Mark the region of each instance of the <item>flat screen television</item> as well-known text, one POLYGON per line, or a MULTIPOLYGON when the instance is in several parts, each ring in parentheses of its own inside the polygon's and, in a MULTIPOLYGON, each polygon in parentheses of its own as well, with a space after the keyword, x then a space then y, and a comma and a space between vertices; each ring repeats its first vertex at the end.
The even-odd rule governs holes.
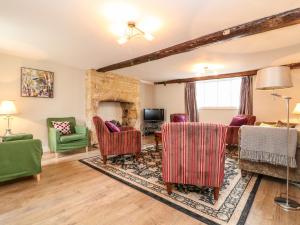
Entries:
POLYGON ((164 109, 144 109, 144 121, 150 121, 157 122, 164 121, 164 109))

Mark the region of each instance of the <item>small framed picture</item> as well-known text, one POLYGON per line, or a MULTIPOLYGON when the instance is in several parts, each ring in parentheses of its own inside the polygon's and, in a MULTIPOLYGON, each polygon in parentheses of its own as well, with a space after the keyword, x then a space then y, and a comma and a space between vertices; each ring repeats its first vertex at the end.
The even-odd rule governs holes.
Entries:
POLYGON ((24 97, 30 97, 49 98, 53 98, 54 96, 54 72, 47 71, 29 68, 22 67, 21 70, 21 96, 24 97))

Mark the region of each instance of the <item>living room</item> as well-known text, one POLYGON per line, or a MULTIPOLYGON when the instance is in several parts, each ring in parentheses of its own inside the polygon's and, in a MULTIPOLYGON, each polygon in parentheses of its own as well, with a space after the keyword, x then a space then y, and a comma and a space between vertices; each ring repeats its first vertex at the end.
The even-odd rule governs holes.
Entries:
POLYGON ((1 21, 0 54, 0 199, 0 224, 240 224, 299 224, 300 196, 300 63, 300 4, 297 0, 259 1, 248 0, 178 1, 107 1, 101 0, 46 2, 9 0, 0 2, 1 21))

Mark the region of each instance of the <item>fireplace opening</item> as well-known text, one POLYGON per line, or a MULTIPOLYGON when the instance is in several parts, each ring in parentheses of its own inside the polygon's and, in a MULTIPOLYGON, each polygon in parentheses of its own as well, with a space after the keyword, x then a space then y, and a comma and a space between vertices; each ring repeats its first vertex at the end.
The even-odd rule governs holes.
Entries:
POLYGON ((121 103, 119 102, 100 102, 99 105, 97 112, 97 116, 98 114, 102 119, 106 121, 110 121, 114 120, 119 121, 122 125, 122 110, 121 103))
POLYGON ((117 121, 123 126, 130 126, 135 127, 137 120, 137 111, 136 106, 135 104, 130 102, 112 101, 101 101, 98 106, 97 113, 103 120, 108 121, 113 121, 111 120, 117 121))

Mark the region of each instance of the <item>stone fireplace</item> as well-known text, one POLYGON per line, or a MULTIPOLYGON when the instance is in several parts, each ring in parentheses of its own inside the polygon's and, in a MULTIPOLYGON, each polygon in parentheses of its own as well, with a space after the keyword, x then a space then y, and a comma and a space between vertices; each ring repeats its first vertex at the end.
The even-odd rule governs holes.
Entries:
POLYGON ((101 107, 101 102, 119 102, 122 110, 122 121, 119 121, 125 126, 131 126, 139 128, 140 124, 140 102, 139 95, 140 89, 139 80, 125 76, 118 75, 111 73, 105 72, 107 73, 98 72, 95 70, 88 70, 86 78, 86 123, 88 127, 91 131, 91 143, 93 144, 97 143, 94 126, 92 123, 92 118, 96 115, 99 110, 98 107, 101 107))

